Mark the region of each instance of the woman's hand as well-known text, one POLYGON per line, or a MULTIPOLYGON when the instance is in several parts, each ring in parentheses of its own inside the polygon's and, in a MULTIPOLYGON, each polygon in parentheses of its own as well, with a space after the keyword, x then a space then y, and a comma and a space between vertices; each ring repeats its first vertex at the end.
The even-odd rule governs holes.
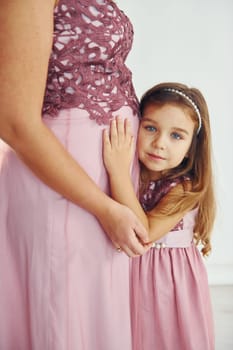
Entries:
POLYGON ((119 248, 126 253, 129 257, 133 257, 144 254, 152 245, 146 243, 149 242, 149 238, 148 234, 146 230, 137 217, 129 208, 114 201, 112 201, 105 212, 98 216, 98 218, 103 228, 113 243, 116 249, 119 248))
POLYGON ((134 152, 134 145, 130 122, 128 119, 122 120, 118 116, 116 119, 112 120, 109 131, 105 129, 103 137, 103 155, 104 163, 109 175, 116 176, 120 176, 123 174, 129 174, 134 152))

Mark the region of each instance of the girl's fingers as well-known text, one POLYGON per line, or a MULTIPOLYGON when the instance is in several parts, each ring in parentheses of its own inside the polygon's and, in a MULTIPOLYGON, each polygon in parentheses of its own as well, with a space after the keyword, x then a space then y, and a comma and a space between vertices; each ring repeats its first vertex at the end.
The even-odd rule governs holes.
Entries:
POLYGON ((104 129, 103 132, 103 141, 105 146, 110 146, 111 145, 109 135, 109 131, 106 129, 104 129))
POLYGON ((124 121, 119 117, 116 118, 116 122, 118 137, 118 143, 121 145, 125 140, 125 132, 124 121))
POLYGON ((111 122, 110 127, 110 141, 113 146, 116 146, 114 145, 118 144, 118 136, 117 125, 115 117, 111 122))
POLYGON ((125 134, 128 135, 132 136, 132 129, 131 124, 129 120, 129 118, 128 120, 126 117, 124 126, 125 128, 125 134))
POLYGON ((134 140, 131 124, 129 120, 129 119, 126 118, 124 124, 126 138, 128 143, 131 148, 132 144, 133 146, 134 140))
POLYGON ((131 149, 132 154, 132 156, 135 151, 135 144, 134 140, 135 141, 132 131, 132 129, 130 121, 127 119, 125 119, 125 125, 124 123, 125 130, 125 134, 127 139, 127 143, 129 147, 130 151, 131 149))
POLYGON ((123 121, 122 118, 118 116, 112 120, 110 126, 110 142, 112 146, 121 146, 125 144, 131 145, 132 141, 132 130, 130 121, 126 118, 123 121))
POLYGON ((127 144, 131 144, 132 138, 132 131, 131 124, 128 118, 126 118, 123 120, 119 117, 117 117, 116 120, 117 129, 118 133, 118 140, 120 145, 123 142, 127 144))

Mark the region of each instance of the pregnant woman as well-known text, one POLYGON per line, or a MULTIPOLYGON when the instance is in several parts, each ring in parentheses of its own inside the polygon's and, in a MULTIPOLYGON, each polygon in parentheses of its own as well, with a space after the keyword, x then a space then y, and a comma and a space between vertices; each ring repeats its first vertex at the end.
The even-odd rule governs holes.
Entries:
MULTIPOLYGON (((102 158, 102 131, 115 115, 130 118, 135 135, 138 127, 137 110, 138 106, 131 80, 131 73, 125 65, 125 60, 132 44, 133 30, 129 20, 112 0, 61 0, 56 3, 52 0, 1 1, 0 28, 0 42, 2 50, 0 58, 1 94, 0 137, 9 147, 4 153, 0 177, 0 350, 131 350, 131 335, 129 301, 129 257, 143 254, 148 249, 139 242, 148 240, 147 233, 131 210, 110 198, 108 181, 102 158)), ((136 159, 132 167, 132 179, 136 185, 138 179, 138 169, 136 159)))

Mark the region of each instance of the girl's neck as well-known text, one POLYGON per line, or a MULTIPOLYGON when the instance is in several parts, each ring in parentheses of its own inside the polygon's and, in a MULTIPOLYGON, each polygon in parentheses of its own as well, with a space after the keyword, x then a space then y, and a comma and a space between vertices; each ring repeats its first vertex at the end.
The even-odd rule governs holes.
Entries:
POLYGON ((147 168, 146 169, 142 163, 140 166, 141 167, 140 176, 142 182, 144 183, 148 183, 150 181, 155 181, 166 177, 167 176, 167 172, 165 171, 157 172, 149 171, 147 168))

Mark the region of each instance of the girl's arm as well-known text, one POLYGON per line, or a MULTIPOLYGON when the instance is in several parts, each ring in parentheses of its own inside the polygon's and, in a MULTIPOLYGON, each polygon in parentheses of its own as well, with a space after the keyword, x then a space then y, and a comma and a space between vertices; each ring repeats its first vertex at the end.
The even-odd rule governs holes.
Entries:
POLYGON ((53 13, 55 0, 16 0, 12 1, 6 0, 0 0, 0 45, 1 49, 0 62, 0 104, 1 108, 0 119, 0 137, 13 148, 26 165, 45 183, 59 193, 96 216, 116 247, 120 246, 129 256, 145 253, 145 249, 139 242, 135 233, 144 241, 148 239, 146 231, 134 214, 127 208, 117 203, 101 191, 65 149, 55 136, 45 125, 42 121, 41 114, 47 75, 49 57, 51 52, 53 29, 53 13), (91 189, 86 197, 86 188, 91 189))
MULTIPOLYGON (((141 221, 148 231, 151 242, 159 239, 173 228, 181 219, 186 214, 182 212, 175 215, 160 218, 159 217, 160 212, 164 211, 164 201, 162 201, 150 212, 146 214, 140 204, 134 190, 130 175, 130 169, 135 147, 133 138, 131 133, 129 120, 122 121, 119 117, 111 122, 110 132, 104 130, 103 140, 104 152, 104 161, 109 175, 112 197, 119 202, 131 208, 141 221)), ((169 210, 169 198, 175 191, 182 196, 184 192, 182 185, 178 185, 166 195, 166 209, 169 210)))

